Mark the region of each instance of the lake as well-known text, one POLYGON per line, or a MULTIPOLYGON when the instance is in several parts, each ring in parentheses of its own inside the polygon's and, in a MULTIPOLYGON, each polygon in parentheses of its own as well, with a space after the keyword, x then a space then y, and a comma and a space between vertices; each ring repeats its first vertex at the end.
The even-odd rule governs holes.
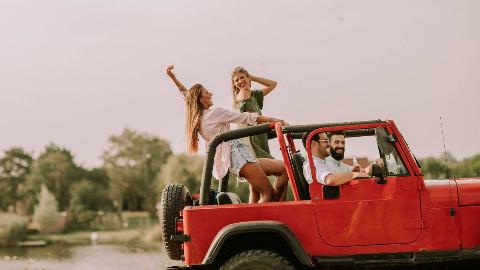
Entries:
POLYGON ((181 265, 181 262, 170 260, 161 245, 140 246, 136 245, 123 246, 117 245, 96 244, 79 246, 70 246, 59 244, 53 244, 45 247, 27 248, 0 249, 0 269, 5 270, 56 270, 60 269, 79 270, 91 269, 100 270, 137 270, 164 269, 168 266, 175 265, 181 265))

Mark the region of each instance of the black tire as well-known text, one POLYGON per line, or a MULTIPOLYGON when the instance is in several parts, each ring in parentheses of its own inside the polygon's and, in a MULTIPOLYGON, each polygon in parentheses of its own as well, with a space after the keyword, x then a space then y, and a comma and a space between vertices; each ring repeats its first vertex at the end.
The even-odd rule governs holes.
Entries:
POLYGON ((169 184, 163 189, 161 200, 161 209, 160 222, 162 229, 162 237, 167 255, 173 260, 182 260, 182 255, 181 242, 170 240, 171 236, 175 234, 175 219, 180 216, 180 213, 186 205, 192 205, 192 200, 188 190, 183 184, 169 184))
POLYGON ((240 270, 238 269, 247 270, 295 270, 295 268, 287 259, 280 255, 271 251, 265 250, 249 250, 238 254, 229 259, 226 263, 221 266, 220 270, 240 270))

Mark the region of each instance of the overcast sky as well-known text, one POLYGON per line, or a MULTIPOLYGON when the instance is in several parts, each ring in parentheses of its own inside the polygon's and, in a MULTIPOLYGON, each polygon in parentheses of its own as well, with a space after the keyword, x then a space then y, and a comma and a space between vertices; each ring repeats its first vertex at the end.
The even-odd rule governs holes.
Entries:
POLYGON ((101 165, 100 156, 106 147, 109 135, 118 134, 126 127, 157 135, 168 140, 176 153, 185 152, 183 101, 164 72, 168 64, 175 64, 178 77, 188 86, 200 81, 213 92, 215 105, 231 108, 230 71, 237 65, 245 66, 252 74, 278 80, 278 88, 266 97, 264 114, 282 118, 292 124, 379 119, 394 119, 417 157, 436 156, 443 152, 439 116, 443 116, 447 148, 458 158, 463 158, 480 152, 480 1, 443 0, 425 1, 316 1, 164 1, 60 0, 54 1, 0 0, 0 151, 18 145, 37 154, 51 141, 73 150, 78 162, 86 166, 101 165))

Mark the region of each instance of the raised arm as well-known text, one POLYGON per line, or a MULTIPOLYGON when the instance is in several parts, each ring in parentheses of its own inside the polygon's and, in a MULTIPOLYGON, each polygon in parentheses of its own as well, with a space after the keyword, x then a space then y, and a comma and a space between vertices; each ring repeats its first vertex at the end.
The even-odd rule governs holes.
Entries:
POLYGON ((182 95, 185 97, 188 90, 176 77, 176 76, 173 72, 174 67, 173 65, 169 65, 166 72, 168 76, 172 79, 175 84, 179 89, 182 95))
POLYGON ((277 87, 277 82, 269 79, 264 78, 251 75, 250 74, 251 81, 253 81, 266 86, 261 90, 264 96, 265 96, 275 89, 276 85, 277 87))

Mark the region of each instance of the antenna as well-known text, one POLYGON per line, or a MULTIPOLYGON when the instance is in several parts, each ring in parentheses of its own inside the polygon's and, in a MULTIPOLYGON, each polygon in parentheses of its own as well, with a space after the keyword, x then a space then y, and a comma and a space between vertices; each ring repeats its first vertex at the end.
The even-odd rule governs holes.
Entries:
POLYGON ((442 134, 443 145, 444 151, 445 160, 446 170, 446 176, 448 180, 450 178, 449 173, 448 161, 446 149, 445 144, 445 138, 444 134, 443 123, 442 116, 440 116, 440 122, 442 134))

